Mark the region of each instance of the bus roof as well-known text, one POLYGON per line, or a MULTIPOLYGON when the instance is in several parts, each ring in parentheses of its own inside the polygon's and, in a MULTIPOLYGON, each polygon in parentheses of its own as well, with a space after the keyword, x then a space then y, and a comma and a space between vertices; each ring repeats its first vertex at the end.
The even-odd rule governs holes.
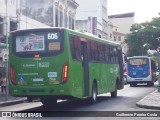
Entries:
POLYGON ((39 28, 35 28, 25 29, 13 31, 10 33, 18 32, 19 31, 23 31, 28 30, 26 31, 32 30, 47 29, 62 29, 66 30, 75 35, 82 35, 82 37, 89 38, 91 38, 95 41, 105 43, 111 45, 116 46, 121 48, 120 44, 116 42, 108 40, 101 38, 100 38, 97 36, 90 33, 76 30, 68 29, 70 28, 58 27, 41 27, 39 28))
POLYGON ((73 34, 78 35, 80 34, 81 35, 86 38, 91 38, 96 41, 99 42, 105 43, 115 46, 120 46, 120 44, 116 42, 108 40, 101 38, 100 38, 97 36, 90 33, 76 30, 66 29, 69 31, 73 34))

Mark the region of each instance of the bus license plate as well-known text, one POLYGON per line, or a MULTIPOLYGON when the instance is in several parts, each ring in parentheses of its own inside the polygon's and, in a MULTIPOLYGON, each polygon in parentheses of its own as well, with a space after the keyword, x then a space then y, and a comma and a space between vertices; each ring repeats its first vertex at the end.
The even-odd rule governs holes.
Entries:
POLYGON ((36 82, 43 81, 43 78, 33 78, 33 81, 36 82))
POLYGON ((137 80, 143 80, 141 79, 134 79, 137 80))

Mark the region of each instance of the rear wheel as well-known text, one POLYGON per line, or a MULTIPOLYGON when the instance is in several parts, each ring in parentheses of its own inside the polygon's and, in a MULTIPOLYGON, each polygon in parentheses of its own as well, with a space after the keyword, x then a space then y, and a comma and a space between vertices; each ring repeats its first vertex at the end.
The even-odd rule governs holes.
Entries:
POLYGON ((133 83, 133 86, 137 86, 137 83, 133 83))
POLYGON ((153 86, 154 84, 154 82, 151 82, 147 83, 147 86, 153 86))
POLYGON ((55 98, 41 98, 41 101, 44 106, 52 107, 56 105, 57 103, 57 99, 55 98))
POLYGON ((117 97, 117 84, 115 90, 116 91, 111 92, 111 97, 117 97))
POLYGON ((134 84, 130 83, 130 87, 133 87, 133 85, 134 84))
POLYGON ((27 97, 27 101, 30 102, 34 101, 33 100, 33 98, 31 97, 27 97))
POLYGON ((130 83, 130 87, 138 86, 137 85, 137 83, 130 83))
POLYGON ((92 104, 96 103, 97 99, 97 85, 94 81, 92 88, 92 95, 90 99, 91 104, 92 104))

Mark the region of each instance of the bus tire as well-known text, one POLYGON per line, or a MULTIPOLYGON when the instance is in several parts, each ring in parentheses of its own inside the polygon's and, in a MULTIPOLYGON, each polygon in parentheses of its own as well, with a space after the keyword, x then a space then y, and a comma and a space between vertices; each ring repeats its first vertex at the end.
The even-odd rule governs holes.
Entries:
POLYGON ((92 95, 90 99, 91 104, 95 104, 97 101, 97 86, 96 82, 94 82, 92 88, 92 95))
POLYGON ((154 82, 151 82, 147 83, 147 86, 153 86, 154 84, 154 82))
POLYGON ((137 85, 138 84, 132 83, 130 83, 130 87, 133 87, 137 85))
POLYGON ((27 97, 27 101, 30 102, 34 101, 33 100, 33 98, 31 97, 27 97))
POLYGON ((41 103, 45 106, 50 107, 55 106, 57 103, 57 99, 52 99, 50 98, 46 99, 48 98, 43 98, 42 100, 41 98, 41 103))
POLYGON ((112 98, 117 97, 117 84, 115 90, 116 91, 111 92, 111 96, 112 98))
POLYGON ((133 83, 133 87, 137 86, 137 83, 133 83))

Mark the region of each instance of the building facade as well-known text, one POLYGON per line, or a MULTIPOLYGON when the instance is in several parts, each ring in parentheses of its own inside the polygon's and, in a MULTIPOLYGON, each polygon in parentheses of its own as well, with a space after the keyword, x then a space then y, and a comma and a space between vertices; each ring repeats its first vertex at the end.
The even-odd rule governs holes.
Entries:
POLYGON ((117 14, 113 15, 109 15, 108 17, 110 22, 113 23, 114 26, 118 27, 118 29, 121 33, 125 34, 130 33, 130 29, 131 27, 135 22, 135 16, 134 12, 130 12, 132 13, 117 14))
POLYGON ((0 76, 1 78, 2 74, 5 74, 6 70, 6 68, 5 70, 7 64, 8 58, 7 41, 7 37, 10 31, 16 30, 17 28, 17 16, 16 12, 17 4, 17 0, 0 0, 0 76))
POLYGON ((134 12, 130 12, 132 13, 117 14, 113 15, 109 15, 108 17, 109 19, 107 27, 108 39, 111 40, 118 42, 121 44, 123 53, 127 54, 128 48, 127 44, 125 42, 125 38, 127 33, 130 33, 130 29, 133 24, 135 23, 135 19, 134 15, 135 16, 134 12))
MULTIPOLYGON (((79 5, 74 1, 76 0, 21 0, 20 5, 20 10, 23 15, 26 16, 25 23, 26 21, 26 25, 29 21, 28 18, 30 18, 39 22, 45 24, 49 26, 58 27, 66 27, 72 29, 74 29, 75 21, 76 10, 79 5)), ((27 28, 27 25, 26 26, 27 28)))
POLYGON ((77 30, 82 30, 96 35, 102 38, 107 38, 107 19, 108 21, 107 12, 107 0, 86 0, 88 1, 84 0, 76 0, 76 1, 79 5, 78 9, 77 7, 76 21, 76 25, 75 25, 77 30))
POLYGON ((76 10, 79 5, 74 1, 76 0, 0 0, 0 77, 2 71, 6 71, 4 70, 7 60, 8 52, 7 45, 8 41, 7 37, 8 37, 10 31, 25 29, 35 28, 40 27, 47 27, 51 26, 56 27, 66 27, 72 29, 76 28, 75 27, 75 20, 76 10))

